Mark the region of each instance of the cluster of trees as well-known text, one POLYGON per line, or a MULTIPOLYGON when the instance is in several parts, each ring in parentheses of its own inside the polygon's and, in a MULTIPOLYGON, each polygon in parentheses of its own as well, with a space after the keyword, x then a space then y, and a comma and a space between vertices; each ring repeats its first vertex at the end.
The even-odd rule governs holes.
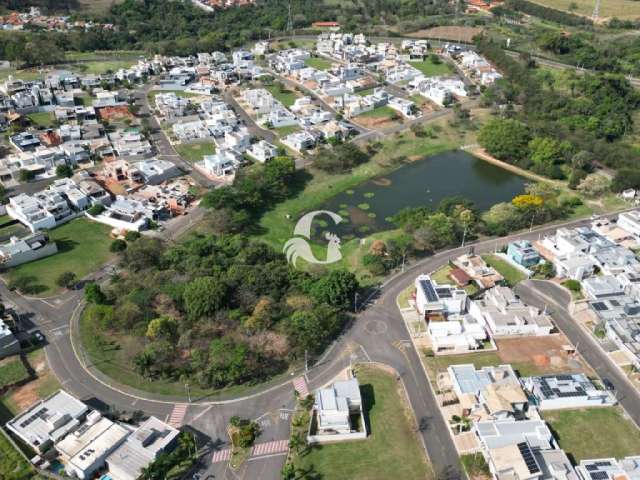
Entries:
POLYGON ((141 348, 130 360, 132 368, 145 377, 189 381, 204 387, 220 388, 233 384, 259 381, 285 369, 290 362, 307 352, 312 356, 321 352, 340 331, 359 285, 353 274, 337 270, 324 275, 311 275, 292 269, 283 256, 264 244, 250 241, 243 236, 197 236, 183 243, 169 247, 158 239, 142 237, 128 244, 120 253, 122 265, 128 269, 104 288, 92 283, 85 287, 85 297, 89 305, 84 315, 97 332, 104 331, 136 338, 141 348))
POLYGON ((514 12, 520 12, 563 25, 584 27, 593 25, 592 20, 586 17, 558 10, 525 0, 507 0, 504 4, 492 10, 492 13, 502 16, 511 14, 514 12))
POLYGON ((612 42, 602 42, 596 41, 593 34, 583 32, 570 34, 550 29, 544 29, 536 34, 536 43, 544 50, 552 53, 563 62, 599 71, 614 72, 620 72, 627 68, 621 60, 620 48, 612 42))
POLYGON ((336 145, 330 149, 321 149, 312 159, 315 166, 320 169, 332 173, 342 173, 350 170, 360 164, 365 163, 369 160, 369 156, 352 143, 344 143, 336 145))
POLYGON ((241 169, 236 175, 233 184, 209 191, 202 199, 201 205, 211 210, 209 216, 212 227, 217 233, 234 233, 242 231, 251 225, 254 219, 272 205, 287 198, 302 187, 306 180, 306 174, 301 171, 296 171, 294 160, 290 157, 280 156, 265 164, 256 164, 249 168, 241 169))
MULTIPOLYGON (((569 81, 569 92, 561 91, 548 84, 531 63, 510 58, 496 45, 485 39, 478 39, 478 45, 482 53, 495 62, 504 73, 506 77, 484 91, 482 99, 486 106, 495 106, 502 114, 484 125, 479 134, 479 143, 495 157, 552 178, 568 178, 575 189, 597 165, 605 165, 627 174, 638 169, 640 157, 637 151, 626 142, 625 136, 633 131, 633 116, 640 103, 640 96, 623 76, 614 74, 576 75, 569 81)), ((620 178, 613 187, 630 186, 631 181, 620 178)), ((638 175, 624 176, 638 181, 638 175)))

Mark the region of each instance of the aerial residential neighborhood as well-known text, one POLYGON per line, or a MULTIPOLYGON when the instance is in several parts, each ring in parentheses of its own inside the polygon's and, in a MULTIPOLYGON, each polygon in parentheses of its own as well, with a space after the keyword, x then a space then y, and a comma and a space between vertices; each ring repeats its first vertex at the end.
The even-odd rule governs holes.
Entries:
POLYGON ((640 476, 640 97, 640 7, 630 0, 605 3, 598 0, 421 1, 417 0, 271 0, 0 0, 0 479, 193 480, 389 480, 631 480, 640 476))

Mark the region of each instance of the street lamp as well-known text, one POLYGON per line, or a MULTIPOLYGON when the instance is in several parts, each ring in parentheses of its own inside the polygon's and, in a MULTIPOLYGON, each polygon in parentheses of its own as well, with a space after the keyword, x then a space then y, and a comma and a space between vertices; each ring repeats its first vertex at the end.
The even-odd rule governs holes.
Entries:
POLYGON ((191 403, 192 399, 191 401, 190 387, 189 383, 185 383, 185 387, 188 398, 189 403, 191 403))

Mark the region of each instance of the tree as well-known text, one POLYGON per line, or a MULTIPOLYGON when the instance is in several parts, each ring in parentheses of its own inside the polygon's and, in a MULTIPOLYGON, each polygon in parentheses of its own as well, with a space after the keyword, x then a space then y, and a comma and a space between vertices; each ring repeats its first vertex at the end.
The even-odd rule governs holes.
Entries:
POLYGON ((125 234, 125 240, 128 242, 132 242, 140 238, 141 236, 141 234, 139 232, 135 231, 131 230, 133 231, 127 231, 125 234))
POLYGON ((608 178, 603 175, 598 174, 594 173, 589 175, 581 181, 577 188, 577 190, 587 196, 592 197, 598 196, 604 193, 610 189, 611 183, 608 178))
POLYGON ((56 279, 56 284, 61 287, 69 289, 74 287, 77 282, 77 275, 73 272, 67 271, 61 273, 56 279))
POLYGON ((487 152, 499 159, 509 161, 515 163, 520 163, 526 158, 528 153, 527 146, 530 139, 529 130, 525 125, 515 120, 509 119, 492 119, 483 125, 478 136, 478 141, 487 152))
POLYGON ((557 164, 563 163, 566 159, 571 149, 571 145, 567 142, 560 142, 554 139, 546 137, 537 137, 530 141, 528 145, 529 151, 529 158, 532 164, 534 172, 553 178, 560 178, 562 173, 557 164))
POLYGON ((359 287, 358 281, 354 274, 350 272, 341 270, 336 270, 329 273, 318 280, 313 287, 311 291, 312 296, 319 302, 325 303, 334 307, 342 309, 346 309, 353 305, 355 294, 359 287))
POLYGON ((110 251, 114 253, 122 252, 123 251, 127 248, 127 244, 124 240, 120 239, 114 239, 110 246, 110 251))
POLYGON ((454 220, 443 213, 436 213, 429 216, 424 223, 423 226, 414 232, 414 238, 416 243, 416 247, 420 250, 427 251, 433 251, 447 246, 452 245, 456 242, 456 226, 454 220))
POLYGON ((175 319, 165 315, 163 315, 150 321, 147 327, 146 336, 154 340, 160 338, 171 341, 176 339, 178 325, 175 319))
POLYGON ((544 204, 544 200, 541 196, 529 194, 524 194, 516 196, 512 199, 512 203, 516 208, 524 210, 533 210, 541 208, 544 204))
POLYGON ((314 165, 318 168, 327 172, 336 173, 347 171, 360 164, 365 163, 369 159, 368 155, 353 143, 348 142, 339 145, 331 149, 326 149, 322 150, 313 157, 314 165))
POLYGON ((56 175, 60 177, 64 177, 68 178, 72 176, 73 174, 73 169, 68 165, 66 164, 56 165, 56 175))
POLYGON ((227 285, 219 279, 212 277, 201 277, 195 279, 186 285, 183 295, 183 299, 187 313, 191 319, 195 319, 212 316, 226 303, 227 285))
POLYGON ((22 182, 27 182, 32 180, 35 178, 35 174, 36 173, 31 170, 21 169, 19 172, 19 181, 22 182))
POLYGON ((521 216, 517 208, 511 203, 503 202, 494 205, 486 212, 482 215, 482 219, 485 224, 488 233, 496 235, 503 235, 520 227, 521 225, 521 216))
POLYGON ((106 304, 106 296, 98 284, 94 282, 90 282, 85 285, 84 294, 85 292, 85 299, 88 303, 99 304, 106 304))

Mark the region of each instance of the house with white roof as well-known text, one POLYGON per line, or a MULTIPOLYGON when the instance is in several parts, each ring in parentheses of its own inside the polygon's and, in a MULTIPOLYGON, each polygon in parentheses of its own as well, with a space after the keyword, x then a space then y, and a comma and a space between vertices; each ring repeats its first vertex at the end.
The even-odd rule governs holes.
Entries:
POLYGON ((447 284, 440 285, 428 275, 424 274, 417 277, 415 281, 416 291, 416 308, 418 312, 428 323, 433 320, 441 320, 450 315, 462 314, 466 312, 467 304, 467 295, 465 291, 447 284))
POLYGON ((316 144, 316 138, 307 131, 299 131, 288 135, 280 141, 286 146, 297 152, 301 153, 307 150, 314 148, 316 144))
POLYGON ((432 321, 427 324, 427 331, 431 340, 433 350, 437 352, 453 351, 457 352, 472 351, 482 348, 484 342, 489 337, 483 325, 470 315, 465 314, 463 315, 452 315, 443 321, 432 321))
POLYGON ((599 389, 582 373, 574 374, 548 375, 533 377, 526 377, 521 379, 523 386, 534 400, 537 408, 541 410, 550 410, 566 408, 579 408, 612 406, 616 404, 615 397, 608 391, 599 389))
POLYGON ((554 327, 550 316, 545 312, 541 312, 538 308, 527 305, 518 298, 510 288, 503 286, 495 286, 485 292, 483 298, 472 300, 469 306, 469 314, 473 316, 487 328, 492 336, 533 335, 542 336, 550 334, 554 327))
POLYGON ((154 208, 141 201, 118 195, 114 201, 104 209, 101 213, 96 215, 85 214, 90 218, 96 221, 110 226, 116 229, 126 231, 140 231, 146 228, 151 219, 152 221, 154 208))
MULTIPOLYGON (((11 237, 8 243, 0 244, 0 265, 5 268, 13 267, 25 263, 57 253, 57 247, 55 242, 50 242, 47 235, 40 233, 34 233, 23 238, 11 237)), ((0 354, 3 348, 0 345, 0 354)))
POLYGON ((165 182, 172 178, 182 175, 182 173, 178 167, 173 163, 166 160, 161 160, 154 158, 138 162, 133 165, 139 172, 146 184, 155 185, 165 182))
POLYGON ((204 156, 203 160, 195 164, 196 168, 205 175, 212 178, 232 180, 241 162, 241 158, 240 154, 232 150, 220 150, 215 153, 216 154, 204 156))
POLYGON ((576 466, 576 471, 579 476, 580 480, 637 480, 640 476, 640 456, 630 456, 618 460, 614 458, 589 459, 583 460, 576 466))
POLYGON ((320 443, 328 441, 334 441, 366 438, 366 426, 364 421, 362 399, 357 378, 351 378, 347 380, 337 381, 325 388, 318 389, 315 393, 315 403, 313 409, 313 414, 316 420, 317 432, 310 432, 308 439, 309 443, 320 443), (351 421, 354 416, 358 418, 357 424, 351 421))
POLYGON ((260 140, 252 145, 246 152, 250 157, 256 160, 261 163, 264 163, 276 157, 277 156, 278 148, 264 140, 260 140))

